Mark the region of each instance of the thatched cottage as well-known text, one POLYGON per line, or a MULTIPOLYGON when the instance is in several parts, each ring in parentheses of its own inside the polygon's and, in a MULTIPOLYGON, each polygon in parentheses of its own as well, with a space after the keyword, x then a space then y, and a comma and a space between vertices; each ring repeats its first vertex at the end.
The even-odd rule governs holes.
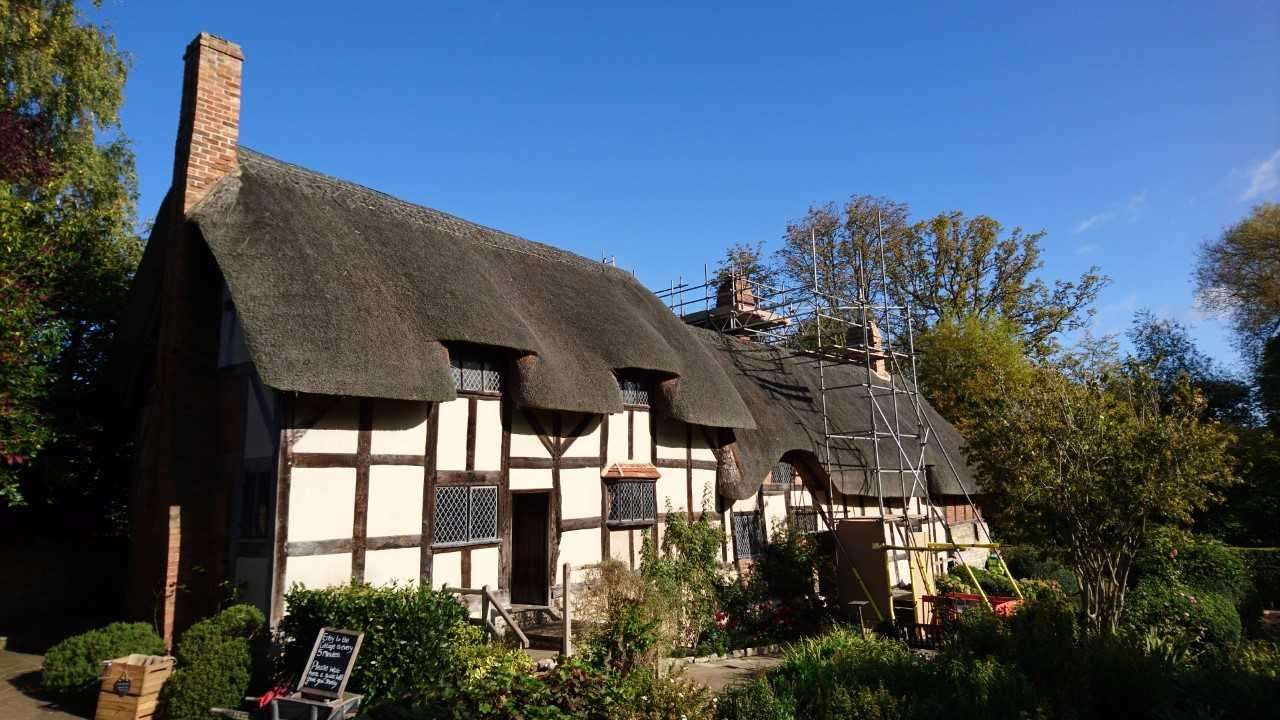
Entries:
MULTIPOLYGON (((726 530, 725 563, 746 563, 779 521, 823 530, 832 519, 879 513, 867 476, 853 469, 827 477, 818 459, 822 435, 812 364, 765 347, 686 325, 630 275, 616 268, 282 162, 237 144, 243 53, 234 43, 203 33, 188 47, 172 186, 158 213, 124 318, 119 373, 138 453, 131 493, 133 607, 162 618, 166 633, 211 609, 227 581, 276 620, 284 613, 283 593, 293 583, 321 586, 357 580, 498 588, 511 603, 546 603, 560 561, 582 566, 610 557, 635 565, 644 538, 658 538, 670 513, 700 516, 705 507, 726 530)), ((949 522, 973 522, 961 498, 973 481, 961 462, 959 474, 930 488, 949 522)), ((870 422, 870 407, 854 402, 831 410, 847 428, 870 422)), ((959 435, 926 406, 941 442, 958 462, 959 435)), ((918 495, 906 504, 922 517, 939 516, 918 495)), ((923 449, 927 465, 941 465, 937 445, 923 449)))

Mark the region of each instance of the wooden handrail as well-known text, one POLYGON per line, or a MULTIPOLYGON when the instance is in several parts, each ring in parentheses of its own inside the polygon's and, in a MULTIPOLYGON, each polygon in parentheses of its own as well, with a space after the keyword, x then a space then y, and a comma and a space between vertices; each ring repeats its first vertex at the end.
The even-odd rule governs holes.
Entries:
POLYGON ((472 588, 450 587, 442 584, 441 591, 449 593, 466 596, 481 596, 485 601, 482 605, 482 620, 492 633, 497 634, 496 628, 488 617, 488 613, 484 609, 485 605, 492 605, 515 633, 520 640, 524 648, 528 648, 531 642, 505 607, 499 601, 486 584, 481 588, 472 588))

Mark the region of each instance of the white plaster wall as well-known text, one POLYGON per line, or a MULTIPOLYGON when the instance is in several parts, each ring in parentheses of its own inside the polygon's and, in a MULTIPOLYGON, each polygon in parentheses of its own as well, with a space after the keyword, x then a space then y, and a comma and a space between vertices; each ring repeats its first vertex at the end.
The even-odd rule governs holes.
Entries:
POLYGON ((321 588, 337 585, 345 585, 351 581, 352 557, 350 553, 337 553, 339 554, 293 557, 287 558, 285 590, 294 584, 299 583, 309 588, 321 588))
POLYGON ((633 462, 652 463, 652 436, 650 426, 650 412, 637 410, 634 413, 634 429, 633 462))
MULTIPOLYGON (((588 518, 599 517, 601 510, 601 483, 599 470, 592 468, 575 468, 573 469, 562 469, 560 473, 562 508, 562 517, 566 519, 575 518, 588 518)), ((549 479, 549 471, 541 471, 546 473, 549 479)), ((597 532, 597 545, 599 536, 597 532)))
POLYGON ((609 420, 608 455, 606 463, 625 462, 629 460, 627 455, 628 419, 626 411, 610 415, 609 420))
POLYGON ((695 505, 694 510, 699 512, 703 510, 704 498, 706 501, 708 509, 715 511, 716 471, 694 468, 693 473, 693 498, 695 505))
MULTIPOLYGON (((656 481, 657 509, 659 513, 676 512, 685 512, 688 508, 688 490, 687 471, 682 469, 663 468, 659 470, 661 477, 656 481)), ((696 497, 694 503, 698 502, 696 497)))
POLYGON ((706 434, 703 428, 699 426, 693 427, 691 447, 692 459, 714 461, 716 460, 714 453, 707 443, 706 434))
MULTIPOLYGON (((582 435, 576 438, 565 453, 563 457, 598 457, 600 452, 601 436, 601 426, 599 417, 594 417, 588 420, 588 424, 582 435)), ((562 431, 567 433, 571 431, 581 419, 581 415, 567 415, 562 426, 562 431)))
MULTIPOLYGON (((562 534, 560 544, 560 553, 558 561, 561 565, 566 562, 571 563, 576 569, 600 562, 601 541, 598 529, 580 529, 566 532, 562 534)), ((559 582, 562 571, 561 567, 556 567, 555 571, 559 582)))
POLYGON ((388 466, 376 465, 370 467, 369 480, 369 503, 367 519, 367 535, 371 537, 421 534, 422 522, 424 479, 424 468, 411 466, 388 466))
POLYGON ((288 516, 288 541, 303 541, 348 538, 352 538, 356 472, 354 468, 296 468, 292 470, 288 516))
POLYGON ((461 569, 461 551, 443 552, 438 552, 433 555, 433 561, 432 586, 438 589, 443 583, 451 587, 458 587, 462 586, 461 569))
POLYGON ((380 400, 374 403, 372 419, 371 453, 379 454, 421 455, 425 452, 429 406, 424 402, 401 402, 386 400, 380 400))
POLYGON ((512 457, 530 457, 549 458, 550 454, 539 439, 529 423, 524 411, 518 410, 513 413, 510 453, 512 457))
POLYGON ((438 436, 436 465, 438 470, 466 470, 466 460, 468 400, 464 398, 457 399, 439 404, 438 436))
POLYGON ((786 500, 785 496, 781 494, 775 495, 764 495, 764 501, 765 505, 763 519, 767 537, 772 538, 774 535, 774 528, 776 524, 785 524, 787 519, 786 514, 786 500))
POLYGON ((509 470, 510 490, 523 490, 552 489, 553 485, 552 472, 548 469, 535 469, 513 468, 509 470))
POLYGON ((311 429, 304 430, 293 446, 293 453, 356 453, 358 438, 358 404, 355 399, 347 398, 335 402, 329 397, 313 397, 302 400, 295 416, 304 421, 309 421, 318 413, 319 419, 311 429))
POLYGON ((630 530, 610 530, 610 556, 614 559, 629 564, 630 560, 629 540, 630 530))
POLYGON ((682 422, 664 418, 657 421, 657 449, 659 458, 685 460, 686 456, 686 425, 682 422))
POLYGON ((365 581, 373 585, 386 585, 394 583, 401 586, 417 584, 420 573, 420 548, 397 548, 393 549, 373 550, 366 552, 365 567, 365 581))
POLYGON ((758 499, 759 491, 746 498, 734 502, 731 509, 736 512, 749 512, 758 510, 758 499))
MULTIPOLYGON (((476 430, 475 469, 483 471, 496 471, 501 469, 501 445, 502 441, 501 402, 497 401, 479 400, 476 404, 476 430)), ((464 464, 465 462, 465 417, 464 415, 463 438, 464 464)))
POLYGON ((497 547, 474 548, 471 552, 471 587, 481 587, 488 585, 490 589, 496 592, 499 582, 499 551, 497 547))

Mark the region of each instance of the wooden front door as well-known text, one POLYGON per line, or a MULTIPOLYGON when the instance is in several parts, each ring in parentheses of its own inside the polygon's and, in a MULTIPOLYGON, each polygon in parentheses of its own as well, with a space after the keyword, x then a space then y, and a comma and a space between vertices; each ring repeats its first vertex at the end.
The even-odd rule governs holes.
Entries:
POLYGON ((512 498, 512 522, 511 603, 546 605, 549 586, 549 558, 548 554, 549 532, 549 493, 540 492, 536 493, 513 493, 512 498))

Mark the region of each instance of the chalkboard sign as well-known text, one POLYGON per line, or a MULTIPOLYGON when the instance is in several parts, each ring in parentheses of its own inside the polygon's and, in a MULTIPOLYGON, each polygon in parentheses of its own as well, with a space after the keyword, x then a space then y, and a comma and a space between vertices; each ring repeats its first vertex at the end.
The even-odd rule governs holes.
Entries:
POLYGON ((302 695, 334 699, 341 698, 360 648, 364 633, 323 627, 318 635, 310 657, 304 669, 298 689, 302 695))

